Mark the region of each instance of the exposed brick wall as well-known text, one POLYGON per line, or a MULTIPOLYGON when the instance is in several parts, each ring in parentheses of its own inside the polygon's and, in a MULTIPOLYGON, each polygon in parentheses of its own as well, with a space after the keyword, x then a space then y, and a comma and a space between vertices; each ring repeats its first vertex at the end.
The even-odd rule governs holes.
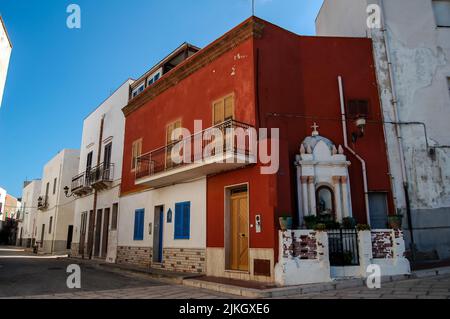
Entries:
POLYGON ((206 266, 206 249, 176 248, 164 248, 163 253, 163 263, 160 267, 172 271, 184 272, 195 273, 205 273, 206 271, 205 264, 206 266))
POLYGON ((375 231, 377 232, 372 231, 371 236, 372 234, 372 248, 373 258, 380 258, 384 259, 389 258, 394 258, 393 244, 392 231, 375 231))
POLYGON ((163 253, 163 263, 152 263, 152 257, 153 249, 149 247, 137 247, 119 246, 117 252, 117 264, 127 264, 146 268, 151 267, 171 271, 195 273, 206 273, 206 249, 173 248, 164 248, 163 253))
POLYGON ((78 257, 80 256, 79 251, 79 244, 77 243, 72 243, 71 247, 71 251, 70 253, 71 257, 78 257))
POLYGON ((117 264, 128 264, 143 267, 149 267, 152 257, 152 248, 148 247, 139 247, 119 246, 117 249, 117 264))
POLYGON ((287 238, 286 236, 287 232, 284 232, 283 235, 283 255, 286 259, 290 256, 299 258, 305 260, 313 260, 318 258, 318 254, 317 247, 318 249, 318 244, 316 236, 316 232, 312 232, 298 236, 295 236, 295 233, 290 234, 292 237, 287 238))

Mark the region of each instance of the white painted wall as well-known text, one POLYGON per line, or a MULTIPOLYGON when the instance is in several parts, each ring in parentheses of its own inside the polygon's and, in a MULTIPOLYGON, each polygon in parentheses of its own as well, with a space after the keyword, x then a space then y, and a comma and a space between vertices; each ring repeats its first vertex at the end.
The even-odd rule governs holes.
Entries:
POLYGON ((4 189, 0 187, 0 217, 0 221, 3 220, 4 216, 3 215, 5 207, 5 203, 7 191, 4 189))
MULTIPOLYGON (((75 205, 73 197, 68 199, 64 193, 64 185, 70 185, 72 178, 77 172, 79 164, 79 150, 74 150, 66 149, 58 153, 58 154, 44 166, 42 177, 42 182, 40 195, 45 195, 47 182, 49 185, 48 202, 49 204, 47 209, 38 213, 37 224, 38 229, 37 240, 41 240, 42 224, 45 224, 44 241, 67 241, 68 226, 73 225, 74 219, 74 209, 75 205), (50 217, 53 217, 52 228, 51 234, 49 232, 49 225, 50 217), (55 177, 57 180, 55 192, 53 194, 53 185, 55 177)), ((48 253, 59 252, 66 249, 57 249, 57 247, 48 247, 44 247, 44 251, 48 253)))
POLYGON ((35 238, 35 232, 37 229, 37 224, 36 224, 38 212, 37 207, 38 203, 38 199, 40 195, 41 191, 41 180, 32 180, 28 185, 23 188, 22 195, 22 212, 21 214, 23 217, 22 221, 19 225, 19 229, 18 238, 20 235, 20 227, 23 227, 23 231, 22 236, 23 239, 30 239, 35 238))
POLYGON ((3 21, 0 16, 0 107, 1 109, 3 95, 6 81, 9 64, 12 48, 11 44, 9 41, 6 28, 3 21))
MULTIPOLYGON (((380 93, 385 121, 395 121, 392 91, 390 79, 386 51, 392 63, 394 90, 398 103, 397 109, 399 122, 422 122, 426 125, 429 145, 436 148, 436 157, 430 156, 426 148, 424 129, 419 125, 401 125, 402 145, 406 166, 413 226, 417 248, 422 251, 437 251, 440 258, 450 257, 450 162, 448 124, 450 117, 450 97, 448 85, 450 74, 450 28, 437 28, 431 0, 398 0, 394 1, 372 0, 345 0, 339 1, 325 0, 316 22, 317 34, 323 36, 364 36, 367 32, 374 40, 374 49, 380 93), (367 18, 366 7, 368 3, 375 3, 382 5, 386 30, 385 34, 380 30, 369 31, 364 22, 367 18)), ((401 155, 394 126, 390 124, 385 125, 390 164, 397 206, 405 212, 406 203, 402 187, 401 155)), ((409 231, 404 234, 409 240, 409 231)))
POLYGON ((153 247, 153 233, 149 236, 149 223, 154 223, 154 212, 155 206, 164 205, 163 248, 206 248, 206 177, 199 180, 162 188, 122 197, 120 201, 119 216, 118 246, 153 247), (179 202, 191 202, 190 223, 190 240, 174 240, 175 214, 175 204, 179 202), (135 210, 145 208, 144 233, 144 241, 133 241, 135 210), (170 207, 172 211, 172 223, 167 223, 167 213, 170 207))
MULTIPOLYGON (((129 79, 122 84, 117 90, 84 120, 80 156, 80 161, 78 170, 75 175, 83 173, 86 171, 87 156, 92 150, 93 154, 93 167, 97 165, 103 163, 104 148, 107 144, 112 143, 112 148, 111 161, 114 165, 114 169, 113 182, 111 188, 102 191, 98 193, 96 210, 101 209, 110 208, 110 221, 112 216, 112 210, 113 204, 119 202, 120 189, 122 170, 122 165, 124 138, 125 118, 121 109, 127 105, 129 96, 129 87, 134 81, 129 79), (99 147, 100 125, 102 117, 104 117, 103 136, 101 148, 101 159, 99 164, 97 160, 99 147)), ((92 193, 75 199, 75 224, 73 238, 73 243, 80 243, 80 235, 81 215, 84 211, 88 213, 93 210, 94 200, 94 194, 92 193)), ((87 227, 89 227, 89 217, 87 227)), ((87 242, 87 232, 85 239, 87 242)), ((113 261, 116 256, 112 256, 113 261)))

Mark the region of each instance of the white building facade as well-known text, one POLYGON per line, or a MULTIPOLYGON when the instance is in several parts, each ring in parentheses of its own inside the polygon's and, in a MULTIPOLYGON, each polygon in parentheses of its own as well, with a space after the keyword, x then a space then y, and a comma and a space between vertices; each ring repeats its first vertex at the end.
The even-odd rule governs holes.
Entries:
POLYGON ((3 20, 0 15, 0 106, 1 108, 4 90, 7 76, 12 49, 12 44, 9 37, 3 20))
POLYGON ((19 214, 18 235, 17 242, 18 246, 28 247, 29 248, 34 246, 37 232, 38 200, 41 195, 41 180, 25 181, 22 196, 21 209, 19 214))
POLYGON ((373 42, 374 56, 377 68, 378 82, 384 117, 384 124, 395 202, 398 212, 405 216, 403 225, 408 243, 414 243, 416 254, 425 258, 446 258, 450 256, 450 171, 448 121, 450 117, 450 0, 398 0, 394 1, 372 0, 325 0, 316 21, 316 35, 330 36, 372 37, 373 42), (379 26, 366 22, 376 22, 378 12, 381 18, 379 26))
POLYGON ((2 221, 4 220, 4 216, 3 216, 5 211, 6 199, 7 191, 4 189, 0 187, 0 221, 2 221))
POLYGON ((133 84, 133 80, 127 80, 104 102, 84 120, 82 141, 79 166, 76 175, 72 177, 71 191, 76 198, 75 203, 75 224, 71 255, 77 257, 100 258, 112 263, 116 261, 117 247, 117 229, 119 210, 119 200, 122 170, 122 164, 124 137, 124 128, 125 120, 122 109, 128 102, 130 84, 133 84))
POLYGON ((60 152, 44 166, 41 189, 37 206, 39 211, 37 215, 37 231, 36 240, 39 244, 39 251, 49 254, 66 253, 70 250, 73 232, 74 212, 75 203, 73 198, 66 197, 64 190, 65 185, 69 185, 72 178, 78 170, 80 152, 77 150, 65 149, 60 152))

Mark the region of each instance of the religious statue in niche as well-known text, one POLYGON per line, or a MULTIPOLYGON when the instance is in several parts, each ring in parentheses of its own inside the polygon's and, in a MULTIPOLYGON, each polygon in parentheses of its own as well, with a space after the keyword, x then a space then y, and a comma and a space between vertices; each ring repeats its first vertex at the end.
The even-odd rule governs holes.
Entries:
POLYGON ((172 223, 172 209, 171 211, 170 207, 167 213, 167 223, 172 223))

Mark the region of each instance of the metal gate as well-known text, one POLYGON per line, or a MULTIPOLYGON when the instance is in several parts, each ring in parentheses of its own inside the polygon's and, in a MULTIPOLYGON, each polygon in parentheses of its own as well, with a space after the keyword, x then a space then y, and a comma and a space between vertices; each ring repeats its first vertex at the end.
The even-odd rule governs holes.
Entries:
POLYGON ((327 231, 329 243, 329 258, 331 266, 358 266, 359 264, 358 234, 356 229, 339 229, 337 230, 331 230, 327 231))

